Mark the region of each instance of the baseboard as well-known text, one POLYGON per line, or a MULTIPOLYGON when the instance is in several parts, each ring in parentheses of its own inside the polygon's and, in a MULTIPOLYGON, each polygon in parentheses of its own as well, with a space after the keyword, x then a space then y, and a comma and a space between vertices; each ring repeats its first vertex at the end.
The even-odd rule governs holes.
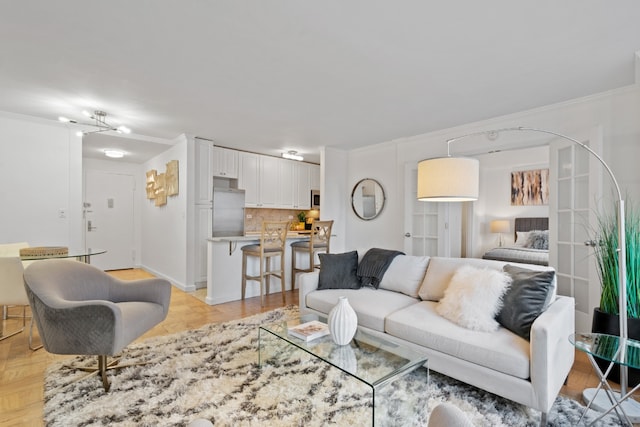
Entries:
POLYGON ((144 265, 141 265, 140 268, 147 271, 155 276, 165 279, 172 283, 176 287, 186 292, 192 292, 196 290, 195 285, 186 286, 185 284, 181 282, 154 269, 144 265))

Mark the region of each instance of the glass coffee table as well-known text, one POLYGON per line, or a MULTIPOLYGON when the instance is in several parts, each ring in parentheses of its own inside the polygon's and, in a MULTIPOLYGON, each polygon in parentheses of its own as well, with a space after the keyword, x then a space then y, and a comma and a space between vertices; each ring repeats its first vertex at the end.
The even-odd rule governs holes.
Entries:
POLYGON ((307 353, 315 358, 340 370, 349 376, 365 384, 371 388, 372 396, 372 425, 376 425, 376 406, 382 403, 376 401, 376 396, 384 386, 406 374, 422 366, 427 364, 427 356, 398 343, 392 342, 363 331, 359 328, 353 340, 348 345, 340 346, 334 343, 330 335, 321 337, 308 342, 288 334, 288 328, 313 320, 317 320, 326 323, 327 318, 312 314, 303 316, 297 319, 259 326, 259 365, 262 366, 266 361, 276 358, 280 355, 283 348, 292 346, 307 353))

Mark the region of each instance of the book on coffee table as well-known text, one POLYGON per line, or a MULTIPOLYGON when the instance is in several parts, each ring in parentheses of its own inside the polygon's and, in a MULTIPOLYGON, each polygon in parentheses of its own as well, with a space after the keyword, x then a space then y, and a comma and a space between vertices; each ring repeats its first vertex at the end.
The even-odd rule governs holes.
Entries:
POLYGON ((319 321, 314 320, 296 326, 288 328, 288 333, 293 336, 301 339, 308 342, 321 337, 329 334, 329 330, 328 325, 319 321))

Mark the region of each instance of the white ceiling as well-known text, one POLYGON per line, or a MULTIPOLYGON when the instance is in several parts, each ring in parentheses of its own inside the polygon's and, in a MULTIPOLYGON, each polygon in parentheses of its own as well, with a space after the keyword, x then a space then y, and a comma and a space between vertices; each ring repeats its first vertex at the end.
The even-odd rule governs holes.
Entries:
MULTIPOLYGON (((441 1, 335 0, 313 1, 287 0, 222 1, 172 0, 114 0, 106 2, 79 0, 4 0, 0 2, 0 111, 54 119, 61 115, 81 120, 81 110, 105 109, 113 123, 125 124, 136 134, 128 150, 133 153, 140 141, 154 142, 152 137, 172 140, 182 133, 213 139, 218 145, 278 155, 293 148, 316 162, 320 145, 352 148, 436 130, 584 96, 634 83, 634 52, 640 49, 640 2, 636 0, 529 0, 457 0, 441 1)), ((105 142, 102 134, 93 149, 105 142)))

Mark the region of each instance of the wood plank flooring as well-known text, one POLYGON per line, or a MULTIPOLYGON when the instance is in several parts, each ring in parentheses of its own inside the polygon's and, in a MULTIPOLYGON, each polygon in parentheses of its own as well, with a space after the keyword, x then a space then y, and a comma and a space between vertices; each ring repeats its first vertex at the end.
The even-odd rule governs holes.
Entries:
MULTIPOLYGON (((49 354, 43 349, 34 352, 28 349, 28 321, 27 329, 22 333, 0 342, 0 426, 42 426, 43 396, 43 380, 45 371, 48 365, 57 360, 68 359, 72 356, 62 356, 49 354)), ((281 293, 268 295, 265 307, 261 307, 259 298, 252 298, 242 301, 210 306, 198 299, 192 294, 186 293, 174 287, 168 316, 166 320, 145 334, 140 339, 183 331, 196 328, 208 323, 226 321, 245 317, 282 306, 281 293)), ((597 378, 591 371, 590 364, 582 352, 576 352, 576 360, 567 382, 560 393, 579 400, 582 389, 597 386, 597 378)), ((144 270, 134 269, 109 272, 111 274, 124 280, 132 280, 153 276, 144 270)), ((5 321, 5 332, 19 327, 21 320, 10 318, 5 321)), ((298 304, 297 290, 286 292, 286 304, 298 304)), ((10 314, 17 314, 23 312, 17 308, 10 308, 10 314)), ((37 329, 34 333, 34 342, 38 344, 37 329)), ((101 385, 96 380, 96 388, 101 385)))

